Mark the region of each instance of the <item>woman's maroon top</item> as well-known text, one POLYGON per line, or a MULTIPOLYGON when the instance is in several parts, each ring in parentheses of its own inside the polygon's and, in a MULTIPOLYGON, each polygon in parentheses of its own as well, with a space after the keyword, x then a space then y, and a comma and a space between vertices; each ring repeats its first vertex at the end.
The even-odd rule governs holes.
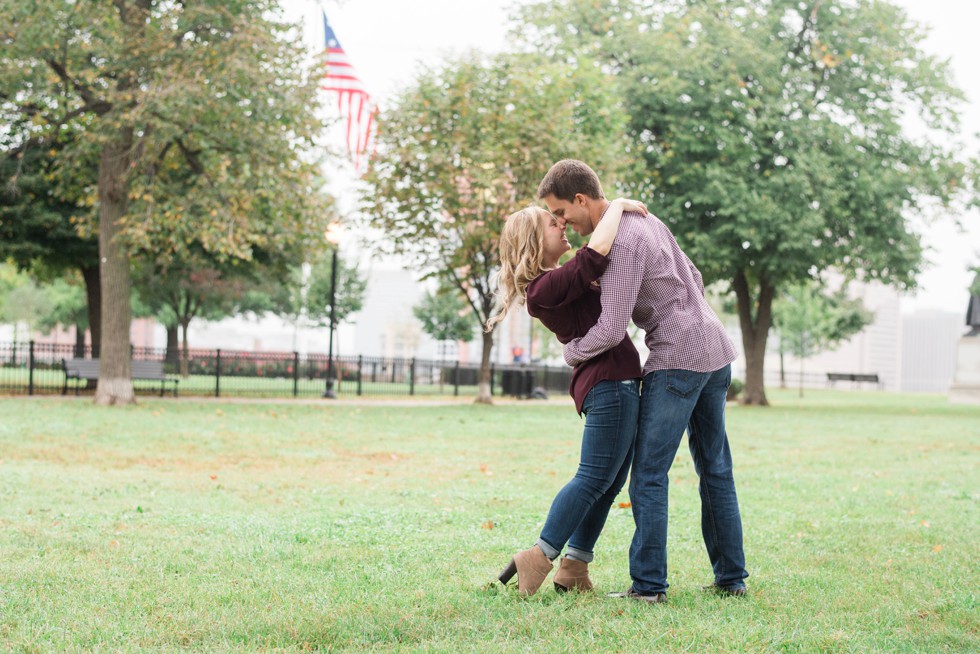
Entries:
MULTIPOLYGON (((528 285, 526 303, 529 314, 542 322, 563 344, 585 335, 598 320, 601 310, 599 279, 608 265, 608 258, 587 247, 582 247, 569 262, 536 278, 528 285)), ((576 408, 580 414, 586 395, 597 382, 608 380, 620 381, 641 378, 641 370, 638 351, 625 333, 622 341, 615 347, 574 367, 569 391, 575 401, 576 408)))

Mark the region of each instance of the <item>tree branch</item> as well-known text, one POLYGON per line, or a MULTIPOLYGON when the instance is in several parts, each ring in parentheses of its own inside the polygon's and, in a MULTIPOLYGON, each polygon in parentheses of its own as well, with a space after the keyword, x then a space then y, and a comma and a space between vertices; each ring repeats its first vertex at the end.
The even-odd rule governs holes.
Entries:
POLYGON ((71 78, 63 64, 52 59, 45 59, 46 63, 59 77, 66 85, 74 88, 85 103, 85 105, 69 114, 79 115, 88 111, 92 111, 99 115, 103 115, 112 109, 112 104, 105 100, 98 97, 91 89, 71 78))

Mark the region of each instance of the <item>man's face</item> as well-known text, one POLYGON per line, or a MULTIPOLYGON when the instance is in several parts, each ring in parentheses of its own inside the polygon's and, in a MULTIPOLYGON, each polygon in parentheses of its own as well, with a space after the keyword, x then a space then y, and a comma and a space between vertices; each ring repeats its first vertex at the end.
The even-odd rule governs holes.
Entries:
POLYGON ((578 193, 571 202, 559 199, 549 194, 542 199, 561 227, 571 226, 574 231, 583 236, 591 234, 594 230, 594 226, 591 221, 587 204, 584 195, 578 193))

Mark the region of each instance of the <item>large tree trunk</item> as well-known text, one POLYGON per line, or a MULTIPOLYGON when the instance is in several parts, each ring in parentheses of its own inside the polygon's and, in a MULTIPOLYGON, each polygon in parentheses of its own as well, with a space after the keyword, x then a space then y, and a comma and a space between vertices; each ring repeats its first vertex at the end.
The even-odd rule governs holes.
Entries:
POLYGON ((179 361, 179 328, 177 324, 171 325, 165 325, 167 334, 165 362, 176 371, 179 361))
POLYGON ((91 336, 91 355, 94 359, 99 357, 101 338, 101 294, 99 266, 93 265, 81 268, 81 272, 85 283, 89 329, 91 336))
POLYGON ((755 298, 749 288, 748 281, 743 271, 739 271, 735 277, 733 285, 736 295, 744 351, 746 358, 746 378, 741 400, 741 404, 768 406, 764 385, 764 365, 767 340, 772 317, 771 312, 774 289, 762 275, 760 277, 758 294, 755 298))
POLYGON ((75 340, 73 356, 75 358, 84 358, 85 354, 86 337, 86 328, 81 324, 75 324, 75 340))
POLYGON ((101 405, 128 404, 135 402, 131 374, 131 348, 130 341, 131 311, 130 298, 131 282, 129 261, 118 237, 121 218, 125 215, 128 202, 128 185, 127 176, 132 144, 132 130, 124 128, 119 132, 117 139, 103 146, 99 167, 98 189, 99 201, 99 238, 101 306, 100 374, 94 402, 101 405))
POLYGON ((181 321, 182 343, 182 353, 180 365, 180 375, 185 378, 189 376, 189 354, 188 331, 190 319, 181 321))
POLYGON ((478 385, 478 393, 475 402, 482 404, 493 404, 490 388, 490 379, 491 373, 490 360, 494 337, 492 332, 482 332, 482 353, 480 379, 478 385))

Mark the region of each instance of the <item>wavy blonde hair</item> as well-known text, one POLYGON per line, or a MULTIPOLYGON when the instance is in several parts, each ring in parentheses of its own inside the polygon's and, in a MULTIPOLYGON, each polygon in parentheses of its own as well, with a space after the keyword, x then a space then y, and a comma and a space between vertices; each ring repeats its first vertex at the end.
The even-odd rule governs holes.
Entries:
POLYGON ((527 285, 546 270, 543 265, 544 251, 544 235, 541 218, 549 214, 541 208, 531 206, 516 212, 507 217, 499 242, 500 270, 497 277, 496 302, 494 312, 486 324, 486 332, 492 331, 495 325, 503 320, 514 302, 522 304, 526 301, 527 285))

